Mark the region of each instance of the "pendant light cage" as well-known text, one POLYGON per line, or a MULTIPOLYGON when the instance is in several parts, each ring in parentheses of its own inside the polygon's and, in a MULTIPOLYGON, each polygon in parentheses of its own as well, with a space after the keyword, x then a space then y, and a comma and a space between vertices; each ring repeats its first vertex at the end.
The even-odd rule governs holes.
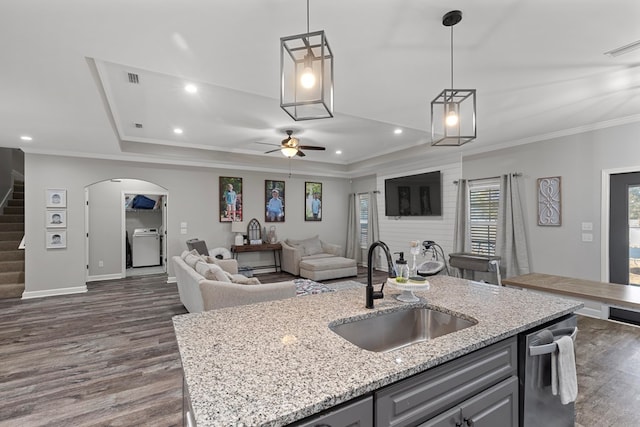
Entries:
POLYGON ((444 26, 451 27, 451 88, 443 90, 431 103, 431 126, 432 146, 459 146, 476 139, 476 89, 455 89, 453 81, 453 27, 462 20, 462 12, 458 10, 447 12, 443 17, 442 22, 444 26))
POLYGON ((444 89, 431 103, 431 124, 432 146, 459 146, 476 139, 476 89, 444 89), (447 125, 447 116, 452 113, 456 114, 458 118, 457 123, 453 125, 447 125))
POLYGON ((334 90, 333 67, 333 55, 324 31, 316 31, 281 38, 280 61, 280 106, 291 118, 297 121, 327 118, 333 117, 333 94, 334 90), (305 87, 302 81, 303 75, 311 70, 316 82, 310 87, 305 87))

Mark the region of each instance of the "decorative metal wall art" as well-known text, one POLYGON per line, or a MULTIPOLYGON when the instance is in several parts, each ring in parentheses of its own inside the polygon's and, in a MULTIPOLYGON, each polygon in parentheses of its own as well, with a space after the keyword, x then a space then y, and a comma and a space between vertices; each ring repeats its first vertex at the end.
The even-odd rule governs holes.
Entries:
POLYGON ((561 226, 561 177, 557 176, 558 177, 550 177, 540 178, 537 180, 538 206, 538 225, 543 226, 561 226))

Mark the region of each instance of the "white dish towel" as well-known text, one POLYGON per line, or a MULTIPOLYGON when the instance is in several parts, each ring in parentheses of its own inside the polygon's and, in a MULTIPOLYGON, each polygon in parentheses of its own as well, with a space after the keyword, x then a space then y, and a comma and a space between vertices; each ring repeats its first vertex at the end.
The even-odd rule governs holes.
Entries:
POLYGON ((556 341, 558 350, 552 353, 551 363, 552 391, 553 395, 560 395, 561 403, 564 405, 576 401, 578 389, 573 340, 568 336, 563 336, 556 341))

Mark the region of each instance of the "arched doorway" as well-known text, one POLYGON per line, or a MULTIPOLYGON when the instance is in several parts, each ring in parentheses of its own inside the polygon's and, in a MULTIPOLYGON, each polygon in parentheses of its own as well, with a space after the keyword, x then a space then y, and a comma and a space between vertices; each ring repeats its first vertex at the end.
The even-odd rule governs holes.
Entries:
POLYGON ((85 188, 86 274, 87 282, 101 280, 116 279, 132 276, 166 273, 166 230, 168 199, 168 193, 165 188, 147 181, 123 178, 115 178, 91 184, 85 188))

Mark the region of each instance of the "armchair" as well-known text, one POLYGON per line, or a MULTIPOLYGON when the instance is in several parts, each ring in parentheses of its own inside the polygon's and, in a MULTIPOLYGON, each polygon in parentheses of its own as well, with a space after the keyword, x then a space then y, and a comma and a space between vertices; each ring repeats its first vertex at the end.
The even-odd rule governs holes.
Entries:
POLYGON ((343 257, 343 251, 341 246, 324 242, 319 239, 317 235, 311 238, 303 240, 293 240, 289 239, 281 242, 282 250, 282 270, 298 276, 317 281, 326 280, 357 275, 357 268, 356 261, 352 259, 343 257))

